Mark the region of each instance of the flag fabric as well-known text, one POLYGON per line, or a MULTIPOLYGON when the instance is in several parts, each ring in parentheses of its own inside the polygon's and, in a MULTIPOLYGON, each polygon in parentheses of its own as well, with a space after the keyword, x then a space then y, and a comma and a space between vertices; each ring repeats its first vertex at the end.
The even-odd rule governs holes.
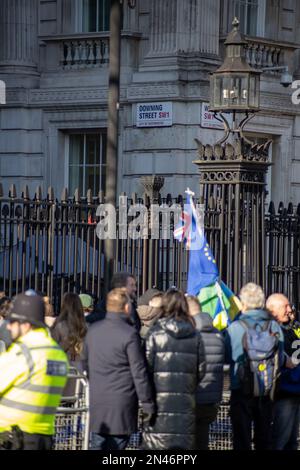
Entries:
POLYGON ((180 223, 175 229, 174 236, 177 240, 185 242, 185 247, 190 250, 189 257, 189 263, 187 293, 198 297, 203 312, 207 312, 212 317, 214 326, 220 330, 226 328, 234 319, 241 309, 241 305, 239 300, 229 288, 223 282, 219 282, 219 271, 214 257, 205 237, 204 232, 199 223, 192 197, 193 193, 187 189, 187 200, 180 223))
POLYGON ((187 201, 184 207, 183 215, 179 224, 175 229, 174 236, 178 241, 184 241, 186 248, 190 251, 187 293, 191 295, 197 295, 201 288, 213 283, 219 278, 219 271, 215 259, 205 238, 203 229, 200 226, 197 216, 196 210, 193 203, 192 196, 192 192, 187 192, 187 201))
POLYGON ((185 243, 187 249, 189 249, 191 242, 191 224, 192 220, 191 216, 189 212, 185 210, 183 210, 181 215, 180 216, 180 221, 177 227, 175 228, 174 233, 174 238, 181 242, 185 243))
POLYGON ((207 313, 213 318, 213 324, 217 329, 222 330, 228 326, 236 317, 241 310, 241 304, 239 300, 226 284, 221 281, 219 285, 221 292, 215 284, 202 288, 197 296, 201 306, 202 311, 207 313))

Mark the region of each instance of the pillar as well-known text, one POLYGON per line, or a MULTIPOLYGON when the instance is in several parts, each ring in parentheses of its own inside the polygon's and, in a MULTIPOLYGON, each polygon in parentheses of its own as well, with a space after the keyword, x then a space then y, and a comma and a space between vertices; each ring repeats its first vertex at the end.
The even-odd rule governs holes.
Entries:
POLYGON ((1 73, 19 73, 33 75, 37 75, 38 51, 38 0, 1 0, 0 5, 0 69, 1 73))
POLYGON ((147 57, 167 56, 182 53, 200 53, 217 55, 219 51, 219 18, 220 4, 219 0, 184 0, 153 0, 150 12, 150 49, 147 57))

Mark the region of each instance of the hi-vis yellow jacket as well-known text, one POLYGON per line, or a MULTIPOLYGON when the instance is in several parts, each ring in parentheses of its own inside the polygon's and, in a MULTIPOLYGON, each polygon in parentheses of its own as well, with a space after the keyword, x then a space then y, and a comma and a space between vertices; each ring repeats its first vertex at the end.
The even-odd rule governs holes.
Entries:
POLYGON ((50 435, 54 434, 54 423, 56 410, 60 402, 61 396, 67 379, 68 361, 66 354, 51 337, 49 332, 44 328, 32 330, 12 344, 6 353, 0 354, 0 432, 7 431, 14 425, 18 425, 20 429, 27 433, 50 435))

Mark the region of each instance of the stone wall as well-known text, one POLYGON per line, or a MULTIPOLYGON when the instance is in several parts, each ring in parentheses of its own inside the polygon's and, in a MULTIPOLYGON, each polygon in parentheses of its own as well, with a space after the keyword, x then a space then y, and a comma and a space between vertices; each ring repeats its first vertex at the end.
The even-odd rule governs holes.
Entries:
MULTIPOLYGON (((7 83, 7 105, 0 108, 0 173, 5 192, 14 182, 19 192, 26 183, 32 193, 40 184, 44 192, 50 184, 58 195, 67 182, 66 167, 66 135, 72 130, 105 128, 107 120, 107 59, 108 33, 81 33, 79 26, 78 10, 81 0, 27 0, 23 2, 3 0, 0 4, 0 78, 7 83), (75 47, 77 53, 85 48, 85 60, 79 58, 68 66, 64 60, 64 47, 75 47), (87 51, 88 44, 95 44, 93 61, 87 51)), ((195 138, 207 143, 213 143, 221 137, 221 131, 201 128, 200 123, 201 102, 209 102, 209 75, 220 62, 219 38, 224 34, 225 18, 219 31, 219 18, 228 11, 229 0, 138 0, 136 10, 125 8, 122 38, 121 95, 118 190, 127 192, 143 191, 139 176, 153 174, 165 177, 162 194, 183 192, 187 186, 197 192, 199 177, 193 161, 196 157, 195 138), (173 127, 151 128, 136 128, 135 116, 137 103, 171 101, 173 108, 173 127)), ((261 112, 246 129, 257 136, 273 138, 272 155, 274 164, 270 172, 269 189, 273 198, 298 203, 300 199, 300 141, 299 108, 291 104, 291 90, 280 87, 278 75, 262 76, 261 112)), ((267 0, 266 40, 281 41, 299 42, 299 6, 297 1, 267 0)), ((290 44, 288 51, 290 57, 295 57, 293 49, 290 44)))

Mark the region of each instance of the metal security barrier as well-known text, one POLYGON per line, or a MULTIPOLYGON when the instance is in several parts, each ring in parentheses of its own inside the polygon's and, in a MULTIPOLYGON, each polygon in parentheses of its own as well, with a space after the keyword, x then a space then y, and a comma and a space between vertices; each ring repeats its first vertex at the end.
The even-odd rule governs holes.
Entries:
POLYGON ((68 376, 68 386, 74 387, 74 395, 70 396, 62 396, 61 406, 57 409, 57 413, 55 423, 55 430, 53 446, 53 450, 88 450, 89 440, 89 384, 86 376, 77 372, 77 370, 72 368, 68 376))
POLYGON ((224 391, 223 395, 223 399, 220 405, 218 413, 217 418, 210 426, 209 433, 209 450, 233 450, 232 427, 231 422, 229 414, 229 405, 230 393, 224 391))
MULTIPOLYGON (((68 376, 69 380, 74 380, 75 384, 75 391, 74 396, 68 397, 63 397, 61 405, 58 409, 56 417, 53 450, 88 450, 89 442, 89 387, 87 377, 74 370, 68 376)), ((233 450, 232 426, 229 411, 230 392, 229 385, 229 374, 228 367, 225 366, 224 375, 224 385, 222 401, 220 404, 217 419, 210 425, 209 432, 209 450, 233 450)), ((140 450, 142 443, 142 411, 140 408, 138 419, 138 431, 131 436, 126 450, 140 450)), ((298 449, 300 451, 300 430, 299 428, 298 449)))
POLYGON ((229 413, 230 389, 230 385, 229 366, 225 364, 224 369, 224 375, 223 392, 222 401, 219 407, 217 418, 210 426, 209 431, 209 450, 233 450, 232 428, 231 421, 229 413))

